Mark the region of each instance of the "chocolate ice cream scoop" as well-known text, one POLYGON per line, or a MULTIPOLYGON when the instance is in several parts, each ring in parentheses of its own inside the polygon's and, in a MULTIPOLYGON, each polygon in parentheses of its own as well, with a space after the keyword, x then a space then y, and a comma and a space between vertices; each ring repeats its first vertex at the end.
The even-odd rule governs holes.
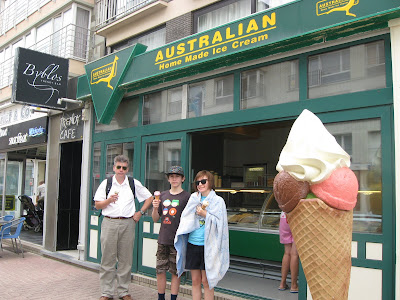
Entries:
POLYGON ((294 178, 286 171, 282 171, 276 175, 274 179, 273 188, 275 198, 281 210, 285 212, 289 212, 294 209, 300 200, 305 198, 309 192, 310 188, 308 182, 298 181, 294 178))

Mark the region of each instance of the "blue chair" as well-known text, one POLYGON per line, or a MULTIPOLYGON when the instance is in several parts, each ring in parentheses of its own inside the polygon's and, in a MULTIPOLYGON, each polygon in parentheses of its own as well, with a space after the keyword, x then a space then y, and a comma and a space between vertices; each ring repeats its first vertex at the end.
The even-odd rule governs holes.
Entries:
MULTIPOLYGON (((4 225, 13 220, 14 218, 14 216, 12 215, 6 215, 0 218, 1 222, 2 220, 3 225, 4 225)), ((9 234, 11 229, 10 227, 7 227, 4 232, 4 234, 9 234)), ((1 229, 2 229, 2 225, 0 228, 1 229)))
POLYGON ((24 256, 22 244, 19 236, 23 225, 25 220, 25 216, 20 218, 12 221, 2 226, 1 230, 0 241, 0 247, 3 252, 3 250, 2 243, 3 239, 11 239, 14 251, 19 254, 18 247, 17 239, 18 239, 20 246, 23 259, 25 257, 24 256), (16 227, 15 231, 12 235, 11 230, 11 229, 16 227), (5 233, 8 228, 10 231, 10 233, 5 233), (15 248, 14 245, 14 240, 15 242, 15 248))

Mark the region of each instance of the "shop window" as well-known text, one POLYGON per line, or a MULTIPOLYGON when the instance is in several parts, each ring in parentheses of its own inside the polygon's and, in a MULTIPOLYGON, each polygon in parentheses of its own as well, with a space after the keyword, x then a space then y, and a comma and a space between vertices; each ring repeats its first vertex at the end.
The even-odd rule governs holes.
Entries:
POLYGON ((16 196, 20 194, 21 190, 21 185, 20 178, 22 171, 22 163, 17 161, 8 161, 7 165, 6 184, 6 194, 9 195, 14 195, 16 196))
POLYGON ((188 85, 188 116, 189 118, 226 112, 233 110, 233 74, 228 76, 222 77, 207 80, 202 82, 188 85))
POLYGON ((177 120, 182 118, 182 87, 176 88, 150 94, 144 95, 143 116, 143 125, 154 124, 168 121, 177 120))
POLYGON ((357 176, 359 184, 359 191, 356 206, 353 211, 353 231, 365 233, 382 233, 382 177, 381 154, 381 128, 379 119, 366 120, 336 123, 325 125, 329 132, 334 135, 339 144, 351 155, 351 168, 357 176))
POLYGON ((244 109, 271 105, 290 102, 299 100, 299 92, 298 85, 299 78, 298 65, 298 61, 296 60, 276 64, 247 71, 241 73, 241 108, 244 109))
POLYGON ((239 19, 260 11, 273 8, 288 3, 295 1, 293 0, 230 0, 226 1, 220 1, 217 3, 202 9, 194 13, 194 33, 205 31, 239 19))
POLYGON ((158 28, 156 29, 131 38, 117 44, 113 46, 112 47, 111 51, 114 52, 118 51, 129 46, 139 43, 147 46, 146 52, 147 51, 151 51, 150 50, 164 46, 166 43, 166 30, 165 25, 164 27, 158 28))
POLYGON ((309 74, 310 82, 310 86, 314 86, 321 85, 343 81, 346 81, 350 79, 350 53, 349 49, 346 49, 338 51, 332 52, 328 54, 320 55, 310 58, 310 70, 309 74))
POLYGON ((169 184, 166 179, 165 173, 171 166, 176 165, 181 165, 181 140, 174 140, 170 141, 151 142, 146 144, 146 158, 145 181, 145 186, 151 191, 158 190, 162 191, 163 190, 169 189, 169 184))
POLYGON ((385 87, 386 82, 385 73, 385 67, 384 44, 383 40, 371 43, 358 45, 343 49, 309 57, 308 68, 308 88, 309 98, 315 98, 367 90, 381 88, 385 87))
POLYGON ((168 99, 167 97, 168 107, 167 114, 166 118, 168 121, 181 119, 182 115, 182 87, 178 87, 178 88, 168 90, 168 99))
POLYGON ((96 133, 109 131, 138 126, 139 104, 139 98, 135 98, 131 99, 133 98, 128 99, 126 98, 122 100, 110 123, 111 124, 103 124, 96 122, 95 127, 95 131, 96 133))

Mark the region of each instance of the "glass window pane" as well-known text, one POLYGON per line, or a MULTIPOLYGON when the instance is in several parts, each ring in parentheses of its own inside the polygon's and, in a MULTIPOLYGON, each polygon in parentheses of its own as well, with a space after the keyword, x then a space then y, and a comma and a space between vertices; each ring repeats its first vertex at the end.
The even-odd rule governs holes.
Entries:
POLYGON ((314 98, 375 89, 385 87, 386 82, 384 46, 384 41, 378 41, 370 43, 358 45, 343 49, 313 56, 309 58, 308 71, 308 90, 309 98, 314 98))
POLYGON ((162 112, 163 102, 166 102, 165 91, 164 92, 160 92, 149 94, 144 96, 143 113, 143 125, 153 124, 158 123, 160 123, 162 119, 162 115, 161 117, 162 112), (164 95, 164 100, 163 97, 163 93, 164 95))
POLYGON ((381 154, 381 127, 379 119, 366 120, 326 124, 326 127, 331 134, 334 135, 338 142, 351 156, 351 168, 357 176, 359 184, 359 192, 356 206, 353 212, 353 231, 367 233, 382 233, 382 177, 381 154))
POLYGON ((146 33, 138 37, 134 37, 117 44, 112 47, 112 52, 115 52, 134 44, 139 43, 140 43, 147 46, 146 52, 163 46, 166 44, 166 29, 167 28, 163 27, 162 28, 146 33))
POLYGON ((119 106, 110 123, 111 124, 103 124, 96 122, 95 127, 95 131, 96 133, 115 130, 132 127, 136 127, 138 124, 139 100, 139 98, 129 99, 124 98, 121 102, 119 106))
POLYGON ((143 115, 143 125, 152 124, 175 120, 178 120, 182 118, 182 87, 176 88, 150 94, 144 96, 143 115))
POLYGON ((297 101, 299 100, 299 83, 298 61, 296 60, 276 64, 247 71, 241 73, 241 108, 244 109, 297 101))
POLYGON ((228 76, 216 78, 189 85, 188 96, 188 117, 190 118, 199 116, 216 114, 231 111, 233 111, 233 98, 234 82, 233 75, 228 75, 228 76))
POLYGON ((198 17, 198 24, 197 28, 198 28, 197 32, 201 32, 221 25, 238 19, 247 16, 251 14, 251 0, 240 0, 233 3, 206 13, 198 17))
POLYGON ((8 161, 7 165, 6 192, 7 195, 13 195, 18 196, 20 191, 20 164, 22 163, 15 161, 8 161))
MULTIPOLYGON (((33 196, 33 191, 35 182, 34 181, 34 165, 33 161, 27 160, 26 163, 26 168, 25 175, 26 173, 25 180, 25 189, 24 194, 30 196, 36 204, 36 200, 33 196)), ((36 183, 37 185, 39 184, 37 183, 36 183)))
POLYGON ((174 140, 172 141, 152 142, 146 144, 146 163, 145 186, 152 192, 156 190, 162 191, 170 188, 168 181, 166 179, 165 173, 168 169, 170 167, 174 165, 181 165, 181 140, 174 140))
POLYGON ((125 143, 111 144, 107 145, 106 156, 106 177, 109 177, 114 175, 113 167, 114 165, 114 158, 119 155, 123 155, 127 157, 129 160, 129 166, 128 164, 129 169, 127 173, 128 176, 133 176, 133 168, 134 148, 134 144, 135 143, 131 142, 129 143, 125 143))

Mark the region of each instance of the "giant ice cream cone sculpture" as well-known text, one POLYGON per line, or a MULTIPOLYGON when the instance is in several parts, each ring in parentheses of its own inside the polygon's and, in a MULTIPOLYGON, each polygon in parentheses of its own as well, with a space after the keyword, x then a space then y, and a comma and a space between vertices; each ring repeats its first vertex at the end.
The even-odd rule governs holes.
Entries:
POLYGON ((352 223, 353 209, 357 201, 358 183, 356 176, 350 169, 350 157, 340 146, 318 118, 308 110, 304 110, 293 125, 286 144, 282 151, 277 167, 279 172, 274 181, 274 189, 275 197, 281 209, 287 213, 287 219, 292 232, 313 300, 326 299, 347 299, 350 280, 351 262, 352 223))

